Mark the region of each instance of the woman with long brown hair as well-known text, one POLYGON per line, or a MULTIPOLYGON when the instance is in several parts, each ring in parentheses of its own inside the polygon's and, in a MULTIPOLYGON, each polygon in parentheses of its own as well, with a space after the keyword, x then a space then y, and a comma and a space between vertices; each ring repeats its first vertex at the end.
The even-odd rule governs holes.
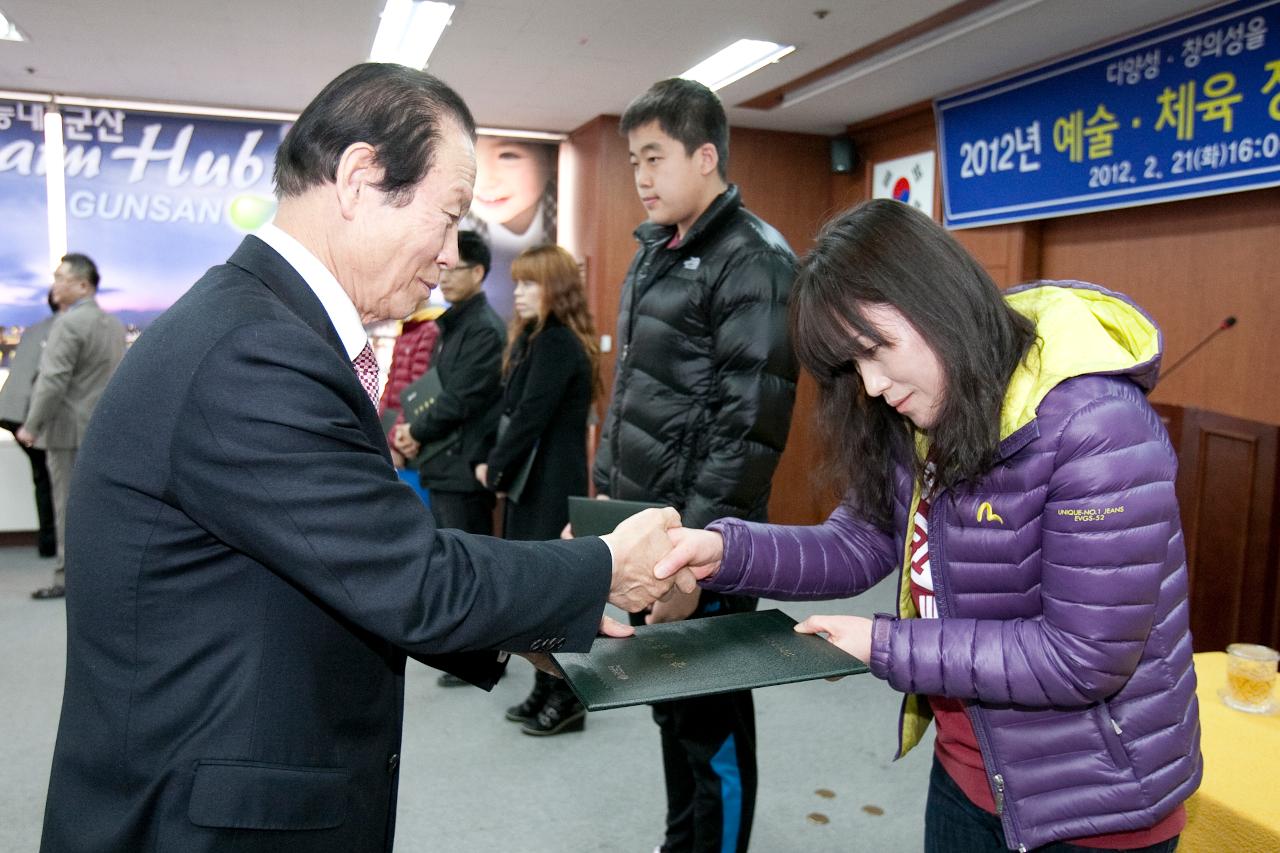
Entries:
POLYGON ((903 203, 877 199, 842 214, 826 226, 801 267, 790 301, 792 341, 820 388, 822 429, 831 439, 828 464, 846 490, 842 504, 820 525, 781 527, 722 518, 701 530, 672 530, 678 545, 655 569, 660 578, 688 564, 706 587, 724 593, 797 600, 833 599, 859 594, 896 571, 899 583, 898 614, 809 616, 796 630, 823 634, 904 695, 897 742, 899 757, 919 742, 931 721, 935 724, 934 763, 924 814, 925 853, 1065 853, 1084 849, 1170 853, 1186 821, 1185 801, 1201 779, 1200 732, 1187 610, 1187 564, 1175 487, 1176 458, 1165 428, 1145 397, 1158 377, 1161 331, 1149 315, 1124 295, 1081 281, 1040 281, 1001 291, 977 262, 937 222, 903 203))
MULTIPOLYGON (((540 245, 524 251, 513 261, 514 309, 503 366, 504 388, 501 406, 503 424, 485 463, 476 466, 476 477, 494 492, 507 493, 504 524, 504 538, 519 540, 554 540, 568 522, 567 497, 588 494, 586 438, 590 405, 600 394, 599 350, 578 264, 568 252, 556 245, 540 245)), ((533 691, 524 702, 507 710, 507 720, 523 723, 523 732, 536 736, 582 729, 586 711, 560 679, 538 672, 533 691)))

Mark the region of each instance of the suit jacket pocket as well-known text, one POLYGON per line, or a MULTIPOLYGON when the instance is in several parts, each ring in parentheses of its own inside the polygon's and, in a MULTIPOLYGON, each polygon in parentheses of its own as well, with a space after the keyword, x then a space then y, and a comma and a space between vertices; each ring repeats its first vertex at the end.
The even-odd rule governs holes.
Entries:
POLYGON ((346 821, 350 773, 342 769, 294 766, 230 760, 202 760, 197 762, 188 813, 191 822, 202 827, 266 830, 306 830, 329 829, 342 825, 346 821))

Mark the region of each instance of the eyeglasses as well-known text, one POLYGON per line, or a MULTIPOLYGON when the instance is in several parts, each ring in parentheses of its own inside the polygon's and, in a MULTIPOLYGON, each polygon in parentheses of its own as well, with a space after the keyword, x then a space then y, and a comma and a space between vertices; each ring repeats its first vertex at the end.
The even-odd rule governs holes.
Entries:
POLYGON ((451 268, 446 268, 442 270, 442 274, 455 273, 474 268, 478 264, 458 264, 451 268))

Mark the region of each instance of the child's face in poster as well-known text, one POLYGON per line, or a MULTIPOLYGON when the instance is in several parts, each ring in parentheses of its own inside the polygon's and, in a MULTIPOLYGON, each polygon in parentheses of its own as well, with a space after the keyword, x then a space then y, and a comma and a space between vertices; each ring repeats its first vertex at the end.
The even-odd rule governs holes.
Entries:
POLYGON ((536 215, 538 205, 547 182, 549 157, 541 145, 494 137, 480 136, 476 141, 477 175, 472 210, 479 218, 487 222, 501 224, 514 233, 521 234, 526 231, 536 215))

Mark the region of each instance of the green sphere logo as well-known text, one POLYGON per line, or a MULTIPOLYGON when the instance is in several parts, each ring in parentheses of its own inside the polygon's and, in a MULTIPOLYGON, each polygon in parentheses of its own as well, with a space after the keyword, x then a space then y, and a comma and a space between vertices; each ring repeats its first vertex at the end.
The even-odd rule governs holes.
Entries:
POLYGON ((243 193, 232 199, 229 205, 228 212, 229 220, 233 227, 245 232, 253 232, 271 220, 276 208, 276 202, 273 197, 250 193, 243 193))

